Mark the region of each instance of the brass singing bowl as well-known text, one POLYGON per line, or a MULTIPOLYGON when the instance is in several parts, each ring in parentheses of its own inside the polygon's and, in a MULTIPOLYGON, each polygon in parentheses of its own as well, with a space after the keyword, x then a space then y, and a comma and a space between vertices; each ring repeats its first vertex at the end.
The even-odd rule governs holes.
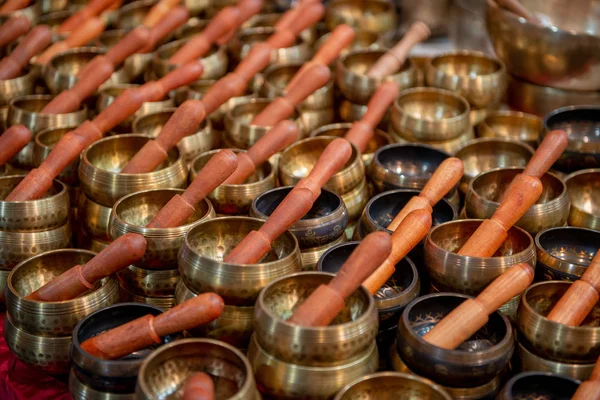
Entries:
POLYGON ((213 378, 215 398, 234 400, 257 400, 261 398, 257 390, 251 365, 242 352, 223 342, 211 339, 183 339, 166 345, 155 351, 146 359, 139 369, 138 380, 136 387, 136 398, 142 400, 149 400, 166 397, 176 396, 181 393, 187 377, 197 372, 205 372, 213 378))
MULTIPOLYGON (((227 113, 225 117, 225 137, 231 144, 240 149, 248 149, 253 145, 273 127, 267 126, 252 125, 251 122, 265 107, 271 103, 271 99, 259 98, 253 98, 246 101, 240 102, 232 107, 227 113)), ((303 138, 306 133, 299 112, 295 111, 292 117, 288 118, 297 125, 299 131, 298 136, 303 138)))
POLYGON ((523 229, 513 226, 508 232, 508 237, 493 257, 473 257, 463 256, 456 253, 466 242, 481 224, 482 220, 467 219, 447 222, 432 228, 426 239, 424 247, 424 258, 427 271, 435 286, 440 290, 476 295, 486 287, 496 278, 512 266, 519 263, 526 263, 535 268, 536 255, 533 238, 523 229))
MULTIPOLYGON (((276 184, 275 168, 269 160, 258 167, 256 171, 241 184, 221 184, 207 196, 218 214, 235 215, 246 214, 249 212, 252 202, 260 195, 274 188, 276 184)), ((213 150, 202 154, 194 159, 191 164, 190 171, 190 181, 193 181, 204 166, 219 150, 213 150)), ((243 150, 233 149, 235 153, 245 152, 243 150)))
POLYGON ((84 383, 78 378, 73 369, 70 370, 69 377, 69 391, 73 397, 74 400, 93 399, 112 400, 134 400, 134 394, 113 393, 94 389, 84 383))
POLYGON ((570 399, 575 393, 581 382, 577 380, 557 374, 553 374, 548 372, 522 372, 512 377, 498 394, 496 398, 498 400, 540 399, 570 399))
MULTIPOLYGON (((259 14, 256 14, 251 17, 241 25, 241 29, 255 28, 260 27, 274 27, 283 14, 279 13, 269 12, 269 5, 265 5, 259 14)), ((312 26, 299 33, 299 38, 309 44, 314 44, 318 37, 317 26, 312 26)), ((290 9, 286 5, 285 10, 290 9)))
MULTIPOLYGON (((294 143, 282 151, 279 163, 279 179, 282 184, 288 186, 294 185, 309 174, 312 169, 317 162, 321 154, 330 143, 336 139, 335 137, 324 136, 304 139, 294 143)), ((356 188, 364 179, 365 174, 364 167, 359 150, 352 144, 352 155, 341 170, 334 174, 324 186, 326 188, 338 194, 343 195, 356 188)))
MULTIPOLYGON (((345 99, 340 99, 338 109, 339 119, 344 122, 349 123, 355 122, 361 120, 366 113, 368 108, 367 105, 362 104, 358 104, 345 99)), ((383 129, 389 126, 389 122, 391 119, 391 112, 389 108, 384 115, 381 121, 378 126, 383 129)))
POLYGON ((326 108, 321 110, 306 110, 300 111, 300 117, 302 121, 303 125, 304 132, 311 132, 323 126, 333 123, 336 118, 336 113, 334 108, 326 108))
POLYGON ((14 99, 33 94, 36 76, 33 70, 28 68, 21 72, 21 74, 15 78, 0 80, 0 106, 6 106, 14 99))
POLYGON ((471 128, 469 116, 471 110, 469 105, 465 99, 459 95, 446 90, 434 88, 415 88, 402 91, 393 105, 391 116, 391 122, 395 130, 406 140, 440 142, 455 139, 471 128))
POLYGON ((73 371, 78 379, 84 384, 95 390, 103 392, 130 394, 134 393, 139 370, 144 360, 158 348, 177 339, 177 335, 168 335, 162 338, 161 342, 118 359, 114 360, 101 359, 85 351, 81 345, 84 341, 111 329, 125 324, 136 319, 150 314, 155 316, 161 314, 163 310, 157 307, 145 304, 135 303, 118 303, 94 312, 83 319, 75 326, 71 340, 71 355, 73 362, 73 371))
POLYGON ((100 34, 100 35, 97 39, 97 43, 98 47, 104 47, 108 49, 113 47, 126 35, 128 31, 123 29, 109 29, 100 34))
MULTIPOLYGON (((95 47, 78 47, 63 51, 54 56, 43 69, 43 76, 47 86, 53 94, 57 94, 65 90, 71 89, 77 81, 77 76, 82 69, 95 57, 106 53, 106 49, 95 47)), ((123 68, 114 72, 109 79, 101 85, 119 84, 129 82, 129 77, 123 68)))
MULTIPOLYGON (((400 70, 384 78, 376 77, 368 77, 366 73, 370 66, 374 64, 380 57, 384 55, 387 49, 365 49, 352 51, 342 56, 337 60, 336 65, 335 79, 338 87, 343 96, 354 103, 363 104, 367 103, 377 88, 385 81, 391 81, 395 82, 400 90, 407 89, 416 86, 417 75, 417 71, 410 58, 401 66, 400 70)), ((372 0, 368 0, 364 2, 369 2, 372 0)))
POLYGON ((589 169, 576 172, 569 175, 565 178, 571 205, 568 223, 570 226, 574 226, 593 229, 600 230, 600 169, 589 169))
MULTIPOLYGON (((246 307, 240 307, 225 305, 224 310, 218 318, 209 323, 201 325, 187 332, 197 337, 204 337, 222 341, 243 350, 247 349, 252 335, 254 331, 253 318, 254 320, 254 307, 250 306, 246 307)), ((175 290, 175 296, 176 304, 180 304, 187 300, 197 296, 197 294, 187 287, 184 282, 180 280, 177 284, 175 290)))
MULTIPOLYGON (((198 34, 204 30, 209 21, 208 19, 201 19, 197 17, 189 18, 188 21, 178 28, 173 32, 173 39, 176 40, 185 39, 189 39, 198 34)), ((189 0, 185 1, 187 7, 189 0)))
POLYGON ((173 295, 164 297, 151 297, 143 296, 133 293, 121 286, 120 289, 120 303, 130 302, 151 305, 159 308, 165 311, 170 310, 175 304, 175 298, 173 295))
POLYGON ((573 281, 578 279, 583 275, 598 249, 598 244, 600 241, 600 232, 594 230, 575 227, 555 227, 538 233, 535 238, 535 242, 537 254, 537 271, 536 269, 537 280, 566 280, 573 281))
POLYGON ((118 18, 116 22, 116 27, 120 29, 129 30, 133 29, 143 24, 143 20, 154 4, 156 4, 158 0, 138 0, 125 5, 120 8, 118 18))
POLYGON ((79 196, 79 202, 77 207, 78 213, 79 228, 85 232, 90 238, 107 242, 110 241, 110 236, 108 228, 110 220, 111 208, 100 204, 92 200, 85 195, 79 196))
MULTIPOLYGON (((253 44, 266 41, 275 31, 275 27, 256 27, 254 28, 241 29, 228 43, 228 49, 230 54, 234 61, 238 62, 244 59, 248 54, 253 44)), ((306 62, 312 57, 313 51, 308 43, 299 38, 294 43, 291 47, 272 49, 271 54, 271 64, 287 63, 294 62, 306 62)))
POLYGON ((215 212, 211 204, 207 199, 203 199, 195 208, 195 212, 183 224, 169 228, 151 228, 145 227, 156 215, 174 196, 183 194, 184 189, 154 189, 137 192, 124 196, 115 203, 110 216, 109 233, 112 240, 128 233, 134 233, 143 236, 147 242, 147 247, 143 256, 134 263, 136 267, 147 269, 171 269, 177 267, 177 255, 186 233, 197 223, 215 217, 215 212))
MULTIPOLYGON (((58 141, 69 132, 77 128, 77 125, 70 125, 72 126, 53 128, 48 128, 38 133, 34 140, 34 145, 32 155, 33 164, 38 168, 48 156, 58 141)), ((57 178, 66 184, 72 187, 77 186, 79 182, 78 177, 78 172, 79 158, 70 164, 60 172, 57 178)))
MULTIPOLYGON (((218 79, 222 77, 227 73, 228 63, 228 57, 225 47, 212 46, 209 50, 200 60, 203 66, 202 79, 218 79)), ((177 52, 182 47, 187 43, 188 39, 182 39, 165 44, 157 49, 152 60, 152 68, 159 78, 166 75, 170 72, 179 67, 179 65, 173 64, 168 62, 169 58, 177 52)))
POLYGON ((389 398, 407 398, 437 400, 451 400, 453 399, 443 388, 428 380, 420 377, 404 373, 394 372, 378 372, 360 378, 344 387, 334 398, 334 400, 373 400, 389 398))
POLYGON ((459 150, 469 142, 475 138, 474 130, 470 128, 463 132, 457 137, 453 139, 442 141, 422 141, 410 139, 407 138, 404 133, 396 131, 391 123, 388 130, 390 136, 395 143, 402 144, 420 144, 425 145, 449 154, 453 154, 459 150))
POLYGON ((325 19, 328 29, 333 30, 337 25, 345 24, 350 26, 357 31, 372 31, 380 33, 384 33, 396 29, 397 16, 394 4, 390 2, 382 0, 335 0, 327 7, 325 19))
POLYGON ((343 243, 347 241, 346 233, 345 232, 337 238, 328 243, 322 245, 309 248, 301 249, 302 271, 317 271, 317 265, 322 256, 331 248, 343 243))
MULTIPOLYGON (((220 133, 212 128, 212 123, 208 120, 203 120, 200 124, 195 133, 184 137, 177 143, 177 147, 186 164, 190 164, 197 156, 220 146, 220 133)), ((152 137, 157 137, 160 133, 169 119, 172 117, 176 110, 174 107, 170 107, 150 112, 137 117, 134 121, 132 130, 133 132, 148 135, 152 137)))
MULTIPOLYGON (((394 42, 387 37, 390 35, 380 34, 376 32, 363 30, 357 31, 355 29, 355 35, 352 42, 340 52, 342 56, 354 51, 361 50, 377 50, 386 49, 393 46, 394 42)), ((315 51, 319 50, 329 38, 331 34, 327 33, 321 36, 315 43, 314 46, 315 51)))
POLYGON ((292 233, 286 232, 274 241, 271 245, 271 250, 256 264, 234 264, 221 261, 251 230, 258 230, 264 222, 255 218, 241 217, 223 217, 200 222, 191 229, 185 237, 178 258, 179 271, 185 284, 193 291, 199 293, 214 292, 220 295, 228 305, 239 306, 253 306, 262 288, 278 278, 300 270, 301 266, 300 253, 297 240, 292 233))
POLYGON ((120 135, 104 138, 91 145, 82 153, 79 168, 79 178, 84 192, 91 200, 108 207, 112 207, 116 201, 125 195, 143 190, 163 188, 181 188, 185 187, 187 176, 187 168, 178 150, 172 148, 168 153, 168 158, 152 172, 137 174, 124 174, 119 172, 140 149, 151 139, 146 135, 133 134, 129 135, 120 135))
POLYGON ((180 279, 178 268, 172 269, 144 269, 131 265, 126 268, 121 270, 117 274, 122 290, 128 290, 132 295, 139 296, 156 298, 173 297, 175 292, 175 288, 180 279))
POLYGON ((535 115, 514 111, 492 111, 477 127, 477 136, 488 138, 506 138, 520 141, 532 147, 537 147, 540 135, 543 130, 543 124, 541 119, 535 115))
POLYGON ((496 105, 500 103, 506 91, 507 81, 506 69, 503 63, 499 60, 478 52, 461 50, 433 57, 429 62, 426 69, 426 79, 428 86, 435 87, 451 91, 465 98, 474 109, 481 109, 496 105))
POLYGON ((62 249, 44 252, 19 263, 11 272, 7 280, 6 299, 7 310, 11 317, 12 324, 32 335, 59 337, 70 336, 75 325, 88 314, 117 302, 119 289, 117 280, 113 277, 106 278, 96 284, 94 288, 72 300, 51 302, 44 302, 25 299, 25 297, 76 265, 83 265, 97 255, 91 251, 75 249, 62 249))

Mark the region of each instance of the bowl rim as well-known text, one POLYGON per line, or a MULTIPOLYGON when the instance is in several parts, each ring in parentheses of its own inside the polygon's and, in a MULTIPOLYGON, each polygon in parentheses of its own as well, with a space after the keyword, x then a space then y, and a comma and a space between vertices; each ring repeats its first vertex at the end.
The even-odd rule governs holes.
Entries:
POLYGON ((395 176, 408 176, 411 180, 416 179, 423 180, 424 178, 420 176, 413 178, 413 176, 398 174, 390 170, 381 163, 380 158, 380 154, 385 151, 392 149, 401 148, 422 148, 432 152, 437 153, 445 157, 444 161, 452 156, 444 151, 430 145, 419 143, 391 143, 384 146, 379 147, 373 154, 373 158, 371 164, 372 168, 376 167, 382 169, 385 174, 391 174, 395 176))
MULTIPOLYGON (((534 243, 536 248, 536 252, 538 251, 542 252, 547 257, 554 260, 560 264, 565 263, 578 267, 587 269, 589 265, 585 265, 564 260, 558 257, 553 255, 547 251, 545 247, 543 247, 540 241, 541 236, 546 233, 551 231, 560 230, 580 230, 588 233, 589 234, 600 235, 600 231, 588 228, 573 226, 562 226, 556 227, 548 228, 537 233, 534 239, 534 243)), ((560 269, 553 266, 548 265, 549 268, 554 269, 560 269)), ((542 260, 538 260, 538 262, 542 262, 542 260)))
MULTIPOLYGON (((165 113, 169 113, 173 116, 178 107, 174 106, 169 106, 167 107, 162 107, 159 109, 144 113, 143 115, 135 116, 134 114, 134 119, 131 125, 131 129, 135 135, 136 134, 149 135, 149 134, 141 132, 138 126, 139 121, 161 114, 165 113)), ((199 126, 196 132, 181 139, 178 143, 179 144, 186 138, 193 137, 193 136, 206 130, 211 131, 212 129, 212 125, 210 119, 206 118, 200 122, 199 126)), ((173 102, 173 99, 168 96, 165 99, 157 102, 147 102, 151 104, 164 103, 167 105, 173 102)), ((202 154, 207 152, 203 152, 195 157, 196 158, 202 154)))
MULTIPOLYGON (((38 199, 32 200, 12 201, 0 200, 0 205, 4 204, 9 205, 18 205, 33 204, 43 202, 54 202, 62 200, 58 196, 62 197, 66 194, 68 199, 67 186, 63 182, 55 178, 53 181, 53 186, 57 184, 59 185, 60 189, 56 194, 47 197, 43 197, 38 199)), ((0 181, 11 178, 9 179, 21 178, 21 182, 28 174, 18 174, 16 175, 10 175, 0 176, 0 181)))
MULTIPOLYGON (((431 93, 440 96, 444 96, 453 98, 462 104, 463 108, 459 114, 453 117, 436 120, 426 120, 427 124, 451 123, 457 123, 465 119, 469 121, 469 116, 472 109, 466 99, 455 92, 443 89, 432 87, 416 87, 402 90, 399 95, 392 104, 392 113, 401 113, 405 118, 417 121, 422 121, 422 118, 417 118, 405 111, 400 104, 400 100, 405 97, 413 95, 416 93, 431 93)), ((469 122, 470 129, 472 129, 472 127, 469 122)))
MULTIPOLYGON (((48 100, 48 103, 53 100, 56 96, 49 94, 30 94, 28 95, 20 96, 13 99, 9 102, 9 110, 12 109, 22 114, 34 116, 41 116, 49 118, 53 118, 63 116, 69 116, 76 117, 80 115, 86 116, 88 111, 87 105, 83 103, 74 111, 67 113, 57 113, 59 114, 44 113, 37 111, 30 111, 24 108, 17 106, 16 103, 26 100, 48 100)), ((53 127, 60 127, 60 125, 53 127)))
POLYGON ((480 51, 464 49, 455 50, 446 52, 430 57, 426 65, 427 69, 431 68, 436 74, 439 73, 446 77, 459 77, 455 79, 464 79, 470 81, 474 81, 482 79, 495 79, 503 76, 506 72, 506 67, 503 61, 499 59, 486 54, 480 51), (469 75, 452 74, 444 71, 434 64, 441 59, 452 57, 456 57, 457 56, 469 56, 493 62, 498 67, 494 72, 486 74, 478 74, 473 78, 469 75))
MULTIPOLYGON (((74 130, 80 125, 74 124, 69 124, 62 126, 57 126, 49 127, 39 132, 34 139, 35 146, 45 150, 51 150, 52 148, 46 144, 41 141, 41 136, 49 134, 51 132, 58 130, 63 130, 68 129, 67 133, 72 130, 74 130)), ((80 161, 78 159, 73 162, 74 163, 80 161)))
MULTIPOLYGON (((378 48, 371 47, 355 49, 347 52, 346 54, 340 55, 335 64, 337 70, 344 76, 343 81, 348 79, 365 81, 374 85, 380 82, 393 81, 399 77, 412 74, 416 72, 417 68, 411 57, 407 57, 403 64, 407 67, 405 68, 400 67, 398 71, 385 77, 371 77, 364 74, 357 73, 351 69, 346 65, 346 61, 353 56, 375 53, 379 54, 381 56, 389 50, 389 48, 383 44, 378 48)), ((331 2, 331 4, 338 2, 346 2, 350 3, 356 0, 336 0, 331 2)), ((362 0, 365 2, 373 1, 379 3, 388 3, 384 0, 362 0)), ((383 32, 377 35, 379 41, 386 32, 383 32)), ((353 104, 358 104, 347 99, 343 99, 353 104)))
MULTIPOLYGON (((568 184, 571 179, 576 178, 581 175, 592 174, 597 174, 600 182, 600 168, 587 168, 589 169, 584 169, 573 172, 565 176, 563 180, 567 188, 567 192, 569 192, 569 186, 568 184)), ((576 209, 580 212, 593 217, 600 217, 600 214, 594 214, 586 211, 576 205, 571 201, 571 207, 576 209)))
POLYGON ((527 371, 525 372, 520 372, 510 378, 506 383, 502 391, 512 395, 513 391, 513 387, 516 382, 520 379, 535 376, 542 376, 556 379, 557 378, 565 380, 571 383, 579 385, 581 382, 578 380, 562 375, 556 374, 551 372, 531 371, 527 371))
MULTIPOLYGON (((548 123, 552 118, 563 113, 576 112, 582 110, 595 110, 600 113, 600 105, 593 105, 589 104, 587 105, 572 105, 558 108, 551 111, 544 116, 543 121, 543 130, 540 134, 539 139, 540 143, 545 137, 549 132, 553 130, 548 123)), ((583 143, 584 146, 580 149, 569 149, 570 145, 575 142, 579 142, 580 140, 576 138, 574 139, 569 137, 568 142, 569 144, 567 148, 566 152, 574 152, 582 154, 600 154, 600 152, 590 151, 585 147, 585 143, 583 143)), ((600 37, 596 38, 600 41, 600 37)), ((585 91, 584 94, 588 94, 585 91)))

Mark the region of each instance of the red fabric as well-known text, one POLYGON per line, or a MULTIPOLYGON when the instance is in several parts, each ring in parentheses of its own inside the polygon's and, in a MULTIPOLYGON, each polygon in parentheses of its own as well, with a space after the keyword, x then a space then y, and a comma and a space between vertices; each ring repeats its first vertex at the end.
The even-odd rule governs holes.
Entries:
POLYGON ((69 392, 67 383, 57 379, 43 372, 30 367, 18 360, 10 351, 4 338, 4 328, 5 312, 0 312, 0 399, 5 400, 73 400, 69 392))

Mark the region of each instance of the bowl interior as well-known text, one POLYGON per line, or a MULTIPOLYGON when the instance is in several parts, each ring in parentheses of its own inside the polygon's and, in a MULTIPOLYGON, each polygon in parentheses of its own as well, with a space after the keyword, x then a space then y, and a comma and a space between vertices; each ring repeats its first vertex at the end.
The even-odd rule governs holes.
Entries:
POLYGON ((574 207, 593 215, 600 215, 600 170, 595 172, 581 173, 569 178, 566 182, 572 207, 574 207))
POLYGON ((284 65, 282 66, 278 66, 265 74, 265 79, 272 85, 276 88, 283 90, 293 77, 297 73, 301 66, 302 65, 284 65))
POLYGON ((407 375, 402 376, 388 375, 382 375, 364 379, 350 387, 342 396, 340 400, 394 400, 399 399, 404 400, 415 399, 444 400, 448 398, 441 393, 429 383, 423 379, 407 375))
MULTIPOLYGON (((505 169, 484 173, 476 177, 472 183, 473 190, 480 196, 490 201, 500 203, 501 198, 510 184, 517 175, 523 171, 522 169, 505 169)), ((563 183, 559 178, 547 173, 541 179, 543 187, 542 194, 535 204, 543 204, 552 201, 561 195, 565 188, 563 183)))
MULTIPOLYGON (((257 167, 255 172, 246 179, 243 184, 255 183, 265 179, 272 173, 272 167, 270 162, 266 162, 257 167)), ((202 154, 195 159, 192 165, 191 170, 195 172, 195 173, 199 173, 206 164, 219 150, 214 150, 207 153, 202 154)), ((241 150, 237 149, 231 149, 235 154, 242 152, 241 150)))
POLYGON ((459 97, 438 91, 424 90, 417 90, 400 96, 397 100, 397 104, 402 111, 411 118, 427 121, 440 121, 460 116, 467 112, 467 106, 459 97))
POLYGON ((53 128, 42 132, 37 135, 36 140, 37 142, 47 148, 52 149, 64 135, 75 129, 75 127, 66 127, 64 128, 53 128))
MULTIPOLYGON (((311 171, 328 144, 336 139, 322 137, 324 138, 313 138, 305 140, 289 147, 283 152, 279 162, 279 168, 286 174, 298 178, 306 177, 311 171)), ((353 146, 351 156, 342 169, 348 168, 356 159, 357 155, 355 147, 353 146)))
POLYGON ((103 51, 97 50, 81 50, 79 51, 70 51, 58 54, 51 59, 50 63, 58 72, 62 74, 77 75, 92 59, 101 54, 103 54, 103 51))
MULTIPOLYGON (((256 126, 251 124, 252 120, 269 104, 270 104, 271 100, 263 99, 259 99, 259 101, 253 101, 246 103, 239 104, 233 107, 230 111, 232 117, 237 123, 246 125, 251 126, 256 126)), ((292 120, 297 120, 299 117, 298 113, 295 110, 293 116, 288 119, 292 120)))
POLYGON ((600 232, 590 230, 573 228, 566 229, 557 228, 553 229, 549 229, 540 233, 536 238, 539 245, 544 252, 560 260, 576 265, 585 267, 590 264, 598 249, 600 241, 600 232))
MULTIPOLYGON (((26 96, 15 100, 10 104, 17 109, 24 110, 33 113, 38 113, 43 114, 45 113, 41 113, 42 109, 52 100, 52 96, 26 96)), ((83 110, 84 105, 81 105, 77 111, 83 110)))
POLYGON ((526 375, 519 378, 513 382, 509 393, 515 400, 520 399, 533 399, 564 400, 570 400, 579 385, 574 381, 555 375, 536 373, 537 374, 526 375))
POLYGON ((506 115, 500 114, 492 114, 485 119, 484 122, 491 130, 495 132, 497 136, 508 137, 514 137, 523 140, 537 142, 540 133, 543 129, 543 124, 540 118, 532 115, 522 115, 510 114, 506 115))
MULTIPOLYGON (((367 70, 385 53, 385 50, 373 50, 369 51, 362 51, 350 54, 348 54, 344 60, 345 67, 350 71, 358 75, 366 77, 367 70)), ((404 62, 400 69, 395 72, 394 76, 410 69, 411 63, 409 62, 404 62)))
MULTIPOLYGON (((369 218, 381 228, 387 227, 395 217, 410 200, 413 197, 418 195, 420 191, 404 191, 400 192, 388 192, 383 194, 372 201, 367 207, 366 212, 369 218)), ((454 209, 446 200, 443 199, 433 207, 433 212, 432 217, 434 226, 450 221, 456 218, 456 213, 454 209)))
POLYGON ((549 130, 553 130, 560 129, 565 131, 569 136, 569 142, 575 146, 579 143, 585 143, 587 147, 592 143, 598 143, 598 150, 600 150, 600 109, 595 107, 581 108, 568 109, 554 114, 548 117, 545 122, 549 130))
MULTIPOLYGON (((311 209, 300 219, 304 220, 317 219, 330 215, 341 206, 341 198, 328 190, 322 190, 320 195, 314 203, 311 209)), ((277 207, 291 191, 292 187, 285 187, 272 190, 261 195, 256 199, 255 206, 258 211, 264 215, 270 216, 277 207)))
POLYGON ((399 175, 428 180, 443 161, 448 158, 448 155, 435 149, 421 146, 405 146, 391 145, 388 147, 384 147, 377 153, 375 161, 394 174, 399 175))
MULTIPOLYGON (((134 122, 134 129, 136 133, 140 133, 152 136, 153 137, 157 137, 160 133, 167 122, 171 117, 174 113, 174 110, 167 110, 145 115, 141 117, 134 122)), ((200 131, 206 128, 207 121, 203 120, 197 130, 200 131)))
POLYGON ((458 151, 455 155, 463 161, 465 174, 472 176, 476 176, 479 172, 501 167, 524 167, 532 156, 532 153, 525 147, 518 143, 496 140, 491 141, 478 141, 468 145, 458 151))
POLYGON ((489 75, 501 70, 501 64, 497 61, 481 55, 471 54, 451 54, 434 58, 431 62, 433 66, 448 75, 458 75, 467 77, 472 79, 482 75, 489 75))
MULTIPOLYGON (((17 186, 24 178, 23 176, 8 176, 6 177, 0 177, 0 201, 4 200, 17 186)), ((54 180, 52 187, 41 197, 37 200, 44 199, 51 197, 59 193, 63 188, 61 184, 54 180)))

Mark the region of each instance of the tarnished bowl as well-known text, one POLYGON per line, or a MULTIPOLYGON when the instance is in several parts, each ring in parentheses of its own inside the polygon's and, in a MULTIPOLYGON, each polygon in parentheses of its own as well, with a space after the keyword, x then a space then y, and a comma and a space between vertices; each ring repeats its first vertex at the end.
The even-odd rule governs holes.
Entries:
POLYGON ((7 282, 6 300, 7 310, 10 315, 12 324, 32 335, 47 336, 70 336, 74 327, 82 318, 91 313, 108 306, 118 301, 118 281, 112 276, 102 280, 91 290, 72 300, 52 302, 44 302, 29 300, 25 297, 69 269, 76 265, 83 265, 97 254, 90 251, 74 249, 62 249, 42 253, 32 257, 20 263, 12 270, 7 282))
POLYGON ((525 167, 533 155, 534 151, 529 145, 516 140, 492 137, 471 140, 453 155, 458 158, 463 162, 464 168, 464 173, 459 188, 463 193, 467 193, 471 181, 481 173, 497 168, 512 167, 525 167))
MULTIPOLYGON (((195 133, 182 138, 177 144, 177 148, 187 164, 199 155, 220 146, 220 133, 212 129, 211 121, 207 120, 203 120, 195 133)), ((165 108, 165 109, 154 111, 138 117, 134 120, 132 132, 140 133, 154 137, 158 136, 167 122, 175 112, 176 108, 165 108)))
POLYGON ((215 397, 232 400, 260 400, 250 363, 243 353, 226 343, 210 339, 183 339, 164 346, 150 355, 144 362, 139 371, 139 376, 136 388, 136 398, 142 400, 149 400, 174 396, 180 392, 187 377, 196 372, 205 372, 213 377, 215 397))
MULTIPOLYGON (((230 54, 234 61, 239 62, 247 56, 253 44, 266 41, 275 31, 275 27, 254 27, 240 30, 237 35, 232 38, 228 44, 228 49, 230 54)), ((276 64, 294 62, 303 62, 307 61, 312 57, 313 51, 308 43, 301 39, 297 39, 295 43, 291 46, 286 48, 273 49, 271 53, 271 64, 276 64)))
POLYGON ((86 196, 98 203, 105 206, 112 207, 116 201, 125 195, 142 190, 162 188, 181 188, 185 186, 187 177, 187 169, 182 157, 177 149, 170 150, 167 159, 153 172, 138 174, 123 174, 119 172, 127 163, 145 144, 150 138, 144 135, 134 134, 130 135, 120 135, 102 139, 89 146, 82 154, 79 169, 79 176, 83 190, 86 196))
MULTIPOLYGON (((104 206, 95 202, 84 195, 79 197, 78 212, 79 229, 84 231, 92 239, 98 240, 106 242, 110 241, 109 226, 111 210, 111 207, 104 206)), ((81 246, 81 242, 77 244, 81 246)))
POLYGON ((300 254, 297 240, 293 234, 286 232, 271 244, 272 249, 259 263, 248 265, 225 263, 222 258, 237 245, 250 231, 259 229, 264 222, 258 219, 243 217, 223 217, 202 222, 194 226, 185 237, 178 258, 179 271, 185 284, 195 293, 214 292, 220 295, 228 305, 239 306, 252 306, 261 290, 270 282, 278 278, 300 270, 301 266, 300 254))
POLYGON ((507 85, 506 69, 503 63, 499 60, 478 52, 462 50, 437 56, 431 59, 427 67, 426 78, 428 86, 449 90, 465 98, 474 109, 481 109, 496 105, 500 103, 505 93, 507 85))
MULTIPOLYGON (((274 188, 276 184, 275 168, 270 161, 263 163, 243 184, 222 184, 214 190, 207 196, 213 205, 218 214, 234 215, 247 214, 251 207, 252 202, 260 195, 274 188)), ((190 180, 194 179, 204 166, 219 150, 214 150, 202 154, 194 159, 191 164, 190 171, 190 180)), ((235 153, 243 152, 243 150, 232 149, 235 153)))
POLYGON ((600 230, 600 169, 588 169, 573 173, 565 178, 571 205, 568 223, 569 225, 597 230, 600 230))
MULTIPOLYGON (((203 66, 202 79, 218 79, 222 77, 227 73, 228 63, 228 58, 225 47, 218 47, 214 46, 200 59, 203 66)), ((168 63, 168 59, 178 51, 183 45, 187 43, 188 39, 181 39, 164 45, 158 48, 154 54, 152 61, 152 68, 158 77, 163 77, 179 66, 177 65, 168 63)))
MULTIPOLYGON (((317 162, 319 157, 328 144, 335 140, 335 137, 324 136, 305 139, 294 143, 282 151, 279 163, 279 179, 282 184, 289 186, 294 185, 307 176, 317 162)), ((343 195, 355 188, 364 180, 364 166, 358 149, 352 144, 352 154, 350 158, 341 170, 334 174, 324 187, 338 194, 343 195)))
POLYGON ((333 400, 365 400, 391 398, 408 398, 436 400, 451 400, 452 398, 443 388, 426 379, 404 373, 392 372, 379 372, 374 374, 364 376, 346 386, 336 396, 333 400))
POLYGON ((177 255, 186 233, 197 223, 214 217, 215 213, 210 201, 204 199, 196 206, 194 214, 181 225, 170 228, 147 228, 146 226, 169 201, 173 196, 184 193, 184 189, 155 189, 132 193, 121 198, 113 206, 110 218, 109 231, 112 240, 128 233, 134 233, 144 236, 147 242, 147 248, 142 258, 135 262, 136 267, 150 269, 166 269, 177 268, 177 255))
POLYGON ((34 71, 30 69, 26 69, 18 77, 11 79, 0 80, 0 106, 8 105, 13 99, 32 94, 34 90, 34 86, 36 77, 34 71))
POLYGON ((441 291, 450 291, 475 295, 479 293, 497 277, 513 265, 520 263, 526 263, 535 268, 536 255, 533 238, 521 228, 513 227, 508 231, 508 237, 493 257, 469 257, 460 255, 456 253, 464 244, 481 224, 482 220, 468 219, 448 222, 432 228, 426 239, 424 247, 424 255, 425 265, 434 285, 441 291))
POLYGON ((133 320, 149 314, 157 316, 162 313, 161 309, 150 305, 135 303, 121 303, 101 309, 81 320, 73 330, 71 349, 71 355, 73 362, 73 373, 82 383, 98 391, 113 393, 134 393, 139 368, 143 361, 160 346, 175 340, 177 336, 171 335, 162 338, 162 343, 136 352, 116 360, 107 360, 96 357, 86 352, 81 346, 84 341, 103 332, 124 324, 133 320))
MULTIPOLYGON (((55 128, 48 128, 38 133, 38 134, 34 140, 34 145, 32 155, 33 164, 38 168, 48 156, 58 141, 69 132, 77 128, 77 124, 72 126, 55 128)), ((63 182, 70 186, 76 186, 79 184, 78 173, 79 158, 70 164, 64 169, 60 173, 57 178, 63 182)))
POLYGON ((532 147, 536 147, 543 129, 543 124, 541 119, 535 115, 514 111, 492 111, 477 127, 477 133, 478 137, 487 137, 504 138, 516 140, 523 142, 532 147))
POLYGON ((447 386, 462 387, 472 387, 482 385, 494 379, 508 365, 514 349, 514 341, 513 330, 508 318, 497 312, 491 314, 486 325, 475 333, 471 338, 454 350, 448 350, 437 347, 420 338, 444 317, 470 296, 453 293, 438 293, 424 296, 415 300, 405 308, 399 322, 396 348, 401 358, 412 371, 434 381, 447 386))
POLYGON ((343 24, 349 25, 357 31, 372 31, 380 33, 384 33, 396 29, 397 18, 394 3, 383 0, 334 0, 327 8, 325 20, 328 27, 331 31, 337 26, 343 24))
MULTIPOLYGON (((566 186, 562 180, 552 173, 545 173, 541 179, 543 189, 542 194, 535 204, 528 209, 515 225, 534 235, 548 228, 564 226, 569 216, 569 198, 566 186)), ((510 184, 518 174, 523 172, 525 168, 516 167, 489 170, 480 174, 471 181, 466 194, 465 203, 466 214, 467 218, 478 218, 483 219, 490 218, 499 207, 501 198, 510 184)))
MULTIPOLYGON (((417 70, 413 62, 409 59, 403 64, 399 71, 384 78, 367 77, 366 73, 370 66, 374 64, 388 49, 382 48, 380 49, 365 49, 352 51, 340 57, 336 64, 336 73, 335 75, 336 83, 341 93, 349 100, 355 103, 362 104, 367 104, 372 95, 379 86, 385 81, 391 80, 396 83, 400 90, 407 89, 416 86, 417 80, 417 70)), ((380 1, 373 1, 373 3, 380 3, 380 1)), ((366 0, 365 3, 371 2, 371 0, 366 0)))
MULTIPOLYGON (((346 207, 340 196, 328 190, 324 189, 313 205, 313 206, 304 217, 290 227, 288 230, 295 235, 298 240, 300 247, 306 248, 318 246, 326 244, 336 239, 342 235, 349 219, 346 207)), ((253 201, 250 212, 250 216, 264 220, 266 220, 292 190, 292 187, 280 187, 268 191, 262 194, 253 201)))
POLYGON ((579 279, 583 274, 592 260, 599 246, 600 240, 600 232, 595 230, 573 227, 555 227, 538 233, 535 238, 535 243, 537 251, 537 258, 538 262, 536 272, 537 280, 566 280, 573 281, 579 279))
POLYGON ((557 400, 572 398, 580 383, 579 381, 563 376, 546 372, 523 372, 512 377, 506 384, 496 398, 498 400, 540 399, 557 400))
POLYGON ((120 9, 118 18, 115 24, 118 28, 128 30, 133 29, 143 24, 143 21, 146 15, 153 5, 157 3, 157 0, 138 0, 125 5, 120 9))

